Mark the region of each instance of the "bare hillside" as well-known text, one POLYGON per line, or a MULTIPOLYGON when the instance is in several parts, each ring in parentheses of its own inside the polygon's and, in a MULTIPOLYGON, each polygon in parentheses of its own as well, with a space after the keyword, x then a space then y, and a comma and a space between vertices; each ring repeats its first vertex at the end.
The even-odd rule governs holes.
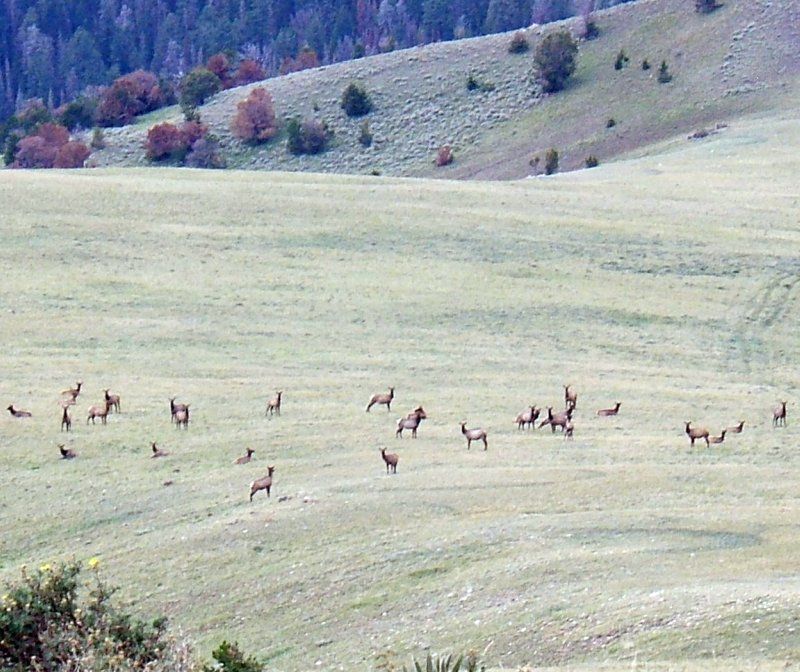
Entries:
MULTIPOLYGON (((530 27, 526 32, 533 49, 522 55, 508 54, 509 34, 435 44, 292 74, 220 93, 201 109, 202 118, 221 139, 229 166, 234 168, 398 175, 433 175, 455 178, 513 179, 531 174, 530 160, 551 146, 560 150, 562 170, 580 167, 591 153, 603 162, 705 125, 787 105, 797 84, 799 67, 796 58, 800 44, 800 1, 728 0, 722 8, 707 16, 696 15, 689 0, 644 0, 597 14, 600 38, 580 44, 579 67, 567 91, 544 97, 532 77, 532 53, 537 41, 556 26, 530 27), (281 117, 306 116, 325 120, 336 133, 331 148, 320 156, 291 156, 282 137, 258 147, 246 146, 232 137, 229 126, 237 105, 255 85, 269 88, 281 117), (340 107, 341 92, 353 80, 363 82, 376 104, 368 118, 375 141, 367 149, 357 142, 361 120, 348 119, 340 107), (443 144, 453 145, 457 159, 451 167, 436 170, 431 163, 436 149, 443 144), (466 79, 471 74, 494 87, 491 91, 467 91, 466 79), (674 78, 668 85, 656 82, 657 67, 665 59, 674 78), (622 71, 614 71, 613 60, 621 48, 631 59, 622 71), (652 66, 648 71, 640 66, 646 58, 652 66), (607 129, 607 120, 614 118, 616 125, 607 129)), ((143 142, 148 128, 159 120, 181 120, 178 107, 145 116, 136 126, 107 131, 108 148, 94 155, 95 165, 145 165, 143 142)), ((577 31, 578 19, 563 23, 577 31)))

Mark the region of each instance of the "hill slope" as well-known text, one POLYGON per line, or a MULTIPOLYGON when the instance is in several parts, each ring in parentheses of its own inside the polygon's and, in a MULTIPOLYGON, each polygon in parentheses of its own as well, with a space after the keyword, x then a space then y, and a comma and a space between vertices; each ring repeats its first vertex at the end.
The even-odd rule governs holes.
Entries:
MULTIPOLYGON (((319 157, 291 157, 281 139, 256 149, 244 146, 231 137, 229 126, 238 103, 253 86, 242 87, 219 94, 201 109, 202 117, 222 139, 231 167, 327 172, 486 178, 519 178, 531 173, 530 160, 551 146, 560 149, 563 169, 579 167, 590 153, 605 161, 663 139, 688 133, 700 125, 730 120, 744 114, 783 108, 795 99, 798 77, 797 49, 800 42, 800 0, 778 3, 761 0, 728 0, 723 8, 707 16, 696 15, 686 0, 646 0, 598 13, 601 37, 581 45, 579 68, 568 91, 543 98, 531 80, 532 55, 511 55, 507 51, 510 35, 505 34, 426 46, 303 72, 266 81, 280 116, 316 116, 326 120, 336 132, 335 146, 319 157), (339 106, 342 89, 352 80, 362 81, 376 101, 376 110, 368 116, 375 140, 369 149, 358 144, 360 120, 348 120, 339 106), (457 161, 448 169, 436 170, 430 164, 436 149, 443 144, 454 145, 457 161), (491 92, 467 92, 465 82, 470 72, 497 87, 491 92), (668 85, 657 84, 655 72, 662 59, 667 61, 675 79, 668 85), (613 60, 621 47, 631 58, 628 68, 616 73, 613 60), (642 72, 641 61, 646 58, 655 67, 642 72), (609 117, 618 123, 613 129, 605 128, 609 117)), ((133 127, 107 132, 110 148, 94 156, 96 165, 144 165, 142 145, 148 127, 162 119, 180 120, 179 110, 175 108, 146 117, 133 127)), ((526 30, 533 46, 553 25, 526 30)), ((564 22, 575 29, 576 20, 564 22)))
POLYGON ((29 422, 0 417, 0 576, 17 576, 19 564, 99 555, 103 569, 144 614, 166 611, 206 652, 226 636, 283 670, 371 668, 387 648, 401 656, 476 647, 492 666, 614 664, 630 669, 645 661, 666 661, 653 669, 683 669, 690 659, 712 659, 714 669, 768 669, 764 661, 800 661, 797 564, 800 457, 794 405, 786 429, 772 430, 769 410, 779 397, 797 401, 800 372, 800 225, 797 198, 800 122, 791 115, 738 125, 702 143, 684 144, 657 158, 625 161, 552 178, 501 184, 329 176, 163 170, 7 171, 0 173, 4 274, 0 398, 34 412, 29 422), (560 406, 567 381, 579 390, 575 440, 518 430, 512 419, 527 404, 560 406), (745 432, 712 449, 688 447, 682 423, 691 419, 717 431, 744 418, 745 432), (122 395, 122 413, 104 426, 86 427, 82 411, 109 386, 122 395), (79 378, 86 381, 69 438, 58 433, 57 391, 79 378), (395 419, 421 402, 429 413, 417 440, 394 438, 395 419), (248 484, 270 464, 277 465, 273 498, 247 502, 248 484), (489 430, 489 451, 467 450, 457 424, 461 419, 489 430), (168 397, 193 404, 192 426, 184 433, 169 424, 168 397), (363 412, 369 395, 392 384, 398 391, 392 411, 363 412), (382 445, 400 453, 398 476, 387 476, 377 450, 382 445), (265 419, 264 402, 277 389, 284 390, 282 416, 265 419), (239 469, 230 463, 247 445, 256 448, 255 462, 239 469), (622 400, 621 416, 602 420, 593 411, 622 400), (80 457, 59 461, 54 443, 66 440, 80 457), (148 458, 150 440, 173 453, 161 461, 148 458))

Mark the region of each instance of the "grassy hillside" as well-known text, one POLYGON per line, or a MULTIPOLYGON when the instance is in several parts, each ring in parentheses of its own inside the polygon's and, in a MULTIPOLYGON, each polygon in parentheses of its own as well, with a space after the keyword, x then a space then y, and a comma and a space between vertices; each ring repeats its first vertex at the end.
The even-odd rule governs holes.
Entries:
POLYGON ((224 636, 270 660, 270 669, 370 669, 379 655, 478 648, 493 666, 662 663, 665 670, 701 659, 737 669, 800 661, 796 552, 800 506, 797 408, 800 242, 797 195, 800 122, 787 116, 744 125, 663 155, 540 180, 505 184, 175 170, 2 172, 2 341, 0 399, 33 411, 31 421, 0 417, 0 577, 15 577, 21 564, 99 556, 106 573, 144 614, 163 610, 206 652, 224 636), (575 440, 517 430, 512 418, 527 404, 560 406, 567 381, 579 390, 575 440), (747 431, 717 447, 689 449, 682 423, 691 419, 716 431, 743 418, 747 431), (121 394, 123 412, 104 427, 84 425, 85 410, 106 386, 121 394), (59 434, 58 392, 79 378, 86 382, 70 437, 59 434), (417 440, 394 438, 395 419, 421 402, 429 413, 417 440), (467 450, 458 429, 461 419, 489 430, 489 451, 467 450), (189 432, 170 426, 167 399, 175 394, 194 408, 189 432), (276 464, 274 496, 247 503, 248 483, 276 464), (393 384, 398 392, 392 411, 363 412, 368 396, 393 384), (780 397, 791 401, 788 428, 772 430, 770 410, 780 397), (398 475, 387 477, 377 452, 384 445, 400 453, 398 475), (282 417, 264 418, 264 402, 277 388, 285 391, 282 417), (74 461, 57 460, 56 442, 65 440, 80 456, 74 461), (593 410, 623 401, 619 418, 597 419, 593 410), (248 446, 256 448, 254 463, 238 468, 230 462, 248 446), (150 440, 173 453, 163 461, 149 459, 150 440))
MULTIPOLYGON (((703 125, 732 120, 746 114, 789 108, 796 99, 798 67, 796 56, 800 35, 800 1, 777 3, 764 0, 727 0, 723 8, 707 16, 696 15, 689 0, 642 0, 597 14, 600 38, 581 44, 578 70, 567 92, 543 98, 532 79, 533 47, 554 25, 526 30, 532 49, 527 55, 508 54, 510 33, 426 46, 299 73, 266 81, 280 117, 315 116, 326 120, 336 132, 333 148, 318 157, 294 157, 287 153, 283 137, 259 148, 246 147, 231 137, 230 124, 238 104, 253 86, 242 87, 219 94, 201 109, 203 119, 222 140, 231 167, 393 175, 434 175, 439 177, 520 178, 532 172, 530 160, 552 146, 560 149, 562 169, 579 168, 590 153, 604 162, 667 138, 685 135, 703 125), (349 120, 339 107, 343 89, 353 79, 365 84, 377 106, 369 118, 375 142, 367 149, 358 143, 360 120, 349 120), (455 147, 456 163, 443 171, 431 166, 436 149, 447 142, 455 147), (469 73, 496 86, 491 92, 467 92, 466 81, 469 73), (656 69, 666 59, 675 78, 667 86, 656 83, 656 69), (612 66, 620 48, 630 56, 628 67, 618 73, 612 66), (654 66, 647 72, 640 68, 645 58, 654 66), (609 117, 618 123, 613 129, 605 128, 609 117)), ((181 120, 179 109, 173 108, 144 117, 135 127, 108 131, 109 148, 94 156, 96 165, 145 165, 142 146, 148 127, 163 119, 181 120)), ((577 31, 578 19, 564 24, 577 31)))

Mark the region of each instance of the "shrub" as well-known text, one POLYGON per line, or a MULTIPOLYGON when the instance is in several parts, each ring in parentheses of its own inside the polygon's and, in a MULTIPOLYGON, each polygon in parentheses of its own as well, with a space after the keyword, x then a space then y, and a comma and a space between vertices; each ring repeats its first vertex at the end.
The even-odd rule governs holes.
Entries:
POLYGON ((237 112, 232 122, 231 127, 235 136, 243 141, 257 143, 267 141, 277 135, 277 125, 272 98, 266 89, 259 87, 253 89, 245 100, 238 103, 237 112))
POLYGON ((226 54, 220 52, 210 57, 206 64, 206 69, 216 75, 220 82, 222 88, 227 89, 234 85, 233 80, 230 75, 231 65, 229 58, 226 54))
POLYGON ((621 49, 618 53, 615 60, 614 65, 615 70, 622 70, 629 61, 629 57, 625 54, 624 50, 621 49))
MULTIPOLYGON (((424 669, 428 672, 459 672, 463 667, 464 672, 483 672, 486 666, 480 662, 478 655, 475 651, 471 651, 465 655, 462 654, 455 658, 452 654, 446 656, 440 655, 432 655, 428 653, 424 665, 419 661, 412 659, 412 665, 411 672, 420 672, 424 669)), ((404 665, 403 672, 410 672, 404 665)))
POLYGON ((239 65, 235 78, 236 85, 243 85, 266 79, 266 73, 262 66, 252 59, 244 59, 239 65))
POLYGON ((553 148, 548 149, 545 155, 545 175, 551 175, 558 171, 559 161, 559 154, 557 150, 553 148))
POLYGON ((716 0, 695 0, 695 8, 696 12, 705 14, 710 13, 721 7, 721 4, 717 3, 716 0))
POLYGON ((346 88, 343 93, 341 103, 341 107, 349 117, 355 117, 362 116, 369 113, 373 107, 372 102, 364 87, 352 81, 346 88))
POLYGON ((599 161, 595 155, 589 155, 585 160, 585 168, 593 168, 599 166, 599 161))
POLYGON ((237 643, 230 643, 224 640, 218 648, 211 653, 216 664, 204 666, 203 672, 262 672, 264 666, 255 657, 246 657, 239 648, 237 643))
POLYGON ((596 22, 591 15, 585 15, 583 18, 582 29, 581 31, 583 39, 587 40, 591 40, 595 39, 599 36, 600 32, 596 22))
POLYGON ((10 165, 13 163, 15 154, 18 148, 19 143, 23 136, 17 132, 13 132, 6 134, 6 136, 3 154, 3 160, 5 165, 10 165))
POLYGON ((488 92, 492 91, 496 88, 494 83, 483 80, 473 74, 469 74, 466 81, 466 89, 469 91, 479 90, 484 92, 488 92))
POLYGON ((41 125, 36 133, 20 139, 15 149, 13 162, 11 164, 12 168, 53 168, 60 149, 69 142, 69 133, 67 129, 60 125, 49 122, 41 125))
POLYGON ((316 154, 325 150, 332 134, 326 123, 314 120, 301 121, 294 117, 287 124, 287 148, 289 152, 296 155, 305 154, 316 154))
POLYGON ((569 76, 576 70, 576 57, 578 49, 577 43, 567 30, 560 30, 549 34, 538 44, 534 58, 534 63, 537 74, 545 92, 555 92, 563 89, 569 76))
POLYGON ((149 129, 145 145, 147 158, 152 161, 170 160, 182 160, 185 156, 188 149, 187 138, 177 126, 169 122, 165 122, 154 126, 149 129))
POLYGON ((651 69, 651 65, 647 59, 644 59, 642 62, 641 67, 643 71, 647 71, 651 69))
POLYGON ((522 31, 518 31, 513 35, 508 48, 508 52, 512 54, 518 54, 527 52, 529 49, 529 44, 525 35, 522 31))
POLYGON ((444 145, 437 150, 437 155, 434 161, 437 167, 443 167, 451 164, 454 160, 453 152, 449 145, 444 145))
POLYGON ((98 103, 98 99, 85 96, 81 96, 63 105, 55 111, 58 122, 70 130, 78 128, 91 128, 94 123, 94 119, 97 111, 98 103))
POLYGON ((53 167, 58 168, 67 169, 82 168, 91 153, 90 149, 83 143, 78 141, 69 141, 60 147, 56 155, 53 167))
POLYGON ((286 57, 281 64, 278 73, 282 75, 317 67, 319 66, 319 60, 316 51, 306 45, 301 51, 296 58, 286 57))
POLYGON ((207 99, 221 90, 222 84, 218 76, 206 68, 196 68, 186 75, 183 79, 180 86, 180 105, 185 112, 188 108, 194 108, 204 103, 207 99))
POLYGON ((219 155, 219 140, 214 136, 209 134, 200 138, 193 143, 189 152, 186 157, 186 165, 193 168, 219 169, 225 168, 226 164, 225 160, 219 155))
POLYGON ((166 97, 160 85, 157 77, 151 72, 139 70, 117 78, 113 83, 102 95, 97 108, 96 119, 97 123, 102 126, 122 126, 130 123, 134 117, 162 106, 166 101, 166 97))
POLYGON ((668 83, 672 81, 672 75, 669 71, 666 61, 662 61, 662 62, 659 68, 658 75, 657 79, 659 83, 663 84, 668 83))
POLYGON ((368 120, 365 120, 361 125, 358 139, 360 144, 365 147, 370 147, 373 141, 373 135, 371 131, 370 125, 368 120))
POLYGON ((90 145, 94 149, 100 149, 105 148, 106 144, 103 130, 99 127, 94 128, 90 145))
POLYGON ((614 118, 609 118, 606 122, 606 128, 611 128, 615 127, 617 122, 616 122, 614 118))

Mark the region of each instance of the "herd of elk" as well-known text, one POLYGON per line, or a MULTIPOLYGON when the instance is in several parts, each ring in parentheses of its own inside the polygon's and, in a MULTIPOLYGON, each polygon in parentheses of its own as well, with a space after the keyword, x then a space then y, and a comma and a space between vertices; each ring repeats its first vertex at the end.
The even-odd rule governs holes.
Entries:
POLYGON ((404 429, 410 429, 412 432, 412 438, 417 438, 417 430, 422 420, 427 419, 427 414, 421 405, 411 412, 404 418, 399 418, 396 431, 396 437, 402 438, 402 433, 404 429))

